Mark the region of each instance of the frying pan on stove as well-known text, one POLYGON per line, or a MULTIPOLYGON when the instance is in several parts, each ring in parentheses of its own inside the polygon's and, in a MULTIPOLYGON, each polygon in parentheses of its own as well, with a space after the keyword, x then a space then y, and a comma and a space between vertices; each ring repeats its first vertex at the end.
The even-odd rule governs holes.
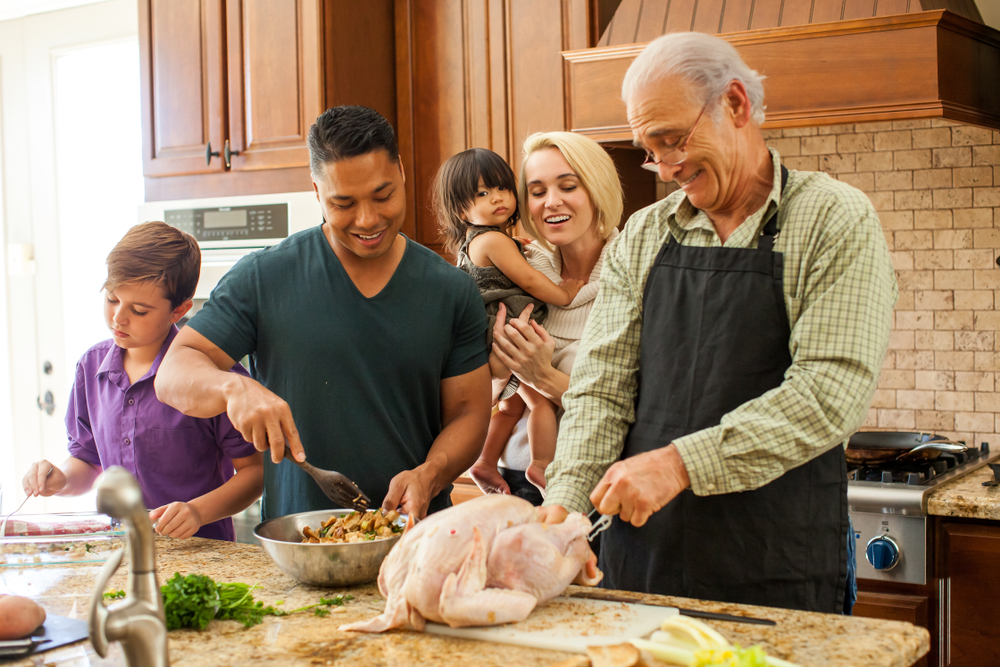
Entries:
POLYGON ((963 452, 968 448, 964 443, 956 442, 943 437, 924 433, 896 432, 859 432, 850 437, 846 452, 847 462, 852 465, 876 465, 891 461, 905 463, 917 463, 935 459, 943 452, 963 452))

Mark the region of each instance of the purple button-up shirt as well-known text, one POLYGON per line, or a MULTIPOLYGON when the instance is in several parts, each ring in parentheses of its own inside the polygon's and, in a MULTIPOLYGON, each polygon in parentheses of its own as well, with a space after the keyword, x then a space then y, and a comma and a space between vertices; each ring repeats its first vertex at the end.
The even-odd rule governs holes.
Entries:
MULTIPOLYGON (((209 419, 190 417, 159 401, 154 393, 154 379, 163 356, 179 330, 173 326, 149 371, 132 385, 123 364, 124 351, 111 340, 102 342, 89 349, 77 363, 75 383, 71 390, 66 419, 69 455, 104 469, 116 465, 125 468, 138 480, 147 509, 153 509, 175 501, 190 501, 219 487, 235 474, 231 459, 250 456, 255 450, 232 425, 225 413, 209 419)), ((234 541, 235 535, 232 518, 226 518, 200 527, 196 536, 234 541)), ((246 375, 246 371, 238 363, 233 371, 246 375)))

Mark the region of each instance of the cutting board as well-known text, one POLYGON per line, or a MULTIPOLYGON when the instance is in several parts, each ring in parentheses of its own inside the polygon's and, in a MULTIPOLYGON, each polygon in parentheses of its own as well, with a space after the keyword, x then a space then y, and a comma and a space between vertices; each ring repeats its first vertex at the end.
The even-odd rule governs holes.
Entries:
POLYGON ((90 638, 86 621, 48 614, 42 627, 32 633, 32 638, 49 640, 21 654, 8 657, 0 657, 0 663, 16 660, 33 653, 41 653, 62 646, 78 642, 90 638))
POLYGON ((585 654, 587 646, 619 644, 630 638, 647 636, 659 628, 665 619, 678 613, 676 608, 576 598, 557 597, 534 609, 527 619, 518 623, 499 626, 456 628, 434 623, 426 623, 425 632, 439 635, 585 654))

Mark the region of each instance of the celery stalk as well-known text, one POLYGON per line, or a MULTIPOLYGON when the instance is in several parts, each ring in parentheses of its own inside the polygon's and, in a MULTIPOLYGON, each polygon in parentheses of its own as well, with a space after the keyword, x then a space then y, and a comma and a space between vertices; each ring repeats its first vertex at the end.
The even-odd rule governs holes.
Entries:
POLYGON ((646 650, 658 660, 673 665, 680 665, 684 667, 688 667, 694 662, 694 656, 693 652, 689 651, 666 644, 636 638, 627 640, 641 650, 646 650))

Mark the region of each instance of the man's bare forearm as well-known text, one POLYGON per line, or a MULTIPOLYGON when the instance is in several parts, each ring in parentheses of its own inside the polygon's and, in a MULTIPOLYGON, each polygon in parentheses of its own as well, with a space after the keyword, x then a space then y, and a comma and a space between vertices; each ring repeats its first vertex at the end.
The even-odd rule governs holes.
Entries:
POLYGON ((489 421, 487 409, 487 418, 484 423, 480 415, 465 414, 451 423, 439 434, 427 456, 425 463, 415 469, 427 479, 431 498, 436 497, 440 492, 474 464, 479 457, 486 435, 489 421))
POLYGON ((238 390, 239 384, 244 378, 227 370, 221 370, 208 355, 196 349, 174 343, 165 356, 157 373, 154 384, 157 398, 186 415, 199 418, 209 418, 226 412, 229 395, 238 390))
POLYGON ((481 453, 488 429, 490 418, 490 379, 488 367, 484 366, 458 378, 449 378, 443 382, 442 393, 443 428, 430 449, 424 464, 414 470, 424 478, 430 492, 430 498, 435 497, 445 487, 473 465, 481 453))

